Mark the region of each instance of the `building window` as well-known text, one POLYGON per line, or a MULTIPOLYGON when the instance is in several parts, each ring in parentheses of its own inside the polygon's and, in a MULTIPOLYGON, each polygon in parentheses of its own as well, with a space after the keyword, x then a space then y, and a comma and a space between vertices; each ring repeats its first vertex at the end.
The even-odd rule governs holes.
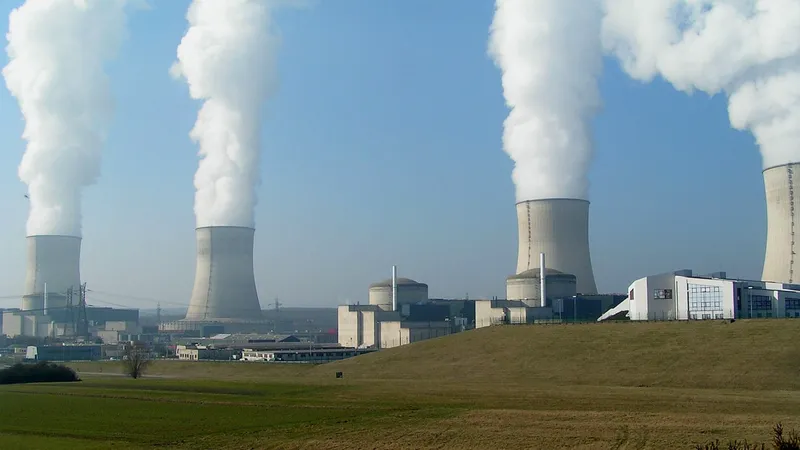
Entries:
POLYGON ((762 295, 753 295, 751 298, 752 305, 752 309, 758 311, 770 311, 773 309, 772 302, 772 298, 768 296, 762 295))
POLYGON ((634 289, 631 289, 629 292, 629 300, 634 300, 634 289))
POLYGON ((697 312, 707 312, 707 314, 702 314, 702 317, 710 319, 716 313, 722 313, 722 293, 719 286, 711 286, 695 284, 688 284, 688 290, 689 310, 697 312))
POLYGON ((672 293, 672 289, 655 289, 654 292, 654 298, 657 299, 671 299, 673 298, 672 293))
POLYGON ((790 310, 800 310, 800 298, 786 298, 785 301, 785 309, 790 310))

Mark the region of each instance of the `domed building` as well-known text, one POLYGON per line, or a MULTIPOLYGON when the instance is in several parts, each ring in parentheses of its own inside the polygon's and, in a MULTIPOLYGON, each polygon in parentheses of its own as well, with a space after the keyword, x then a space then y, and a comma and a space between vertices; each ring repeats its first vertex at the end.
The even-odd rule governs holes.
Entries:
MULTIPOLYGON (((541 297, 540 268, 534 268, 515 275, 510 276, 506 280, 506 296, 507 300, 521 301, 529 307, 537 307, 541 306, 541 297)), ((577 280, 575 275, 564 273, 555 269, 545 268, 545 280, 546 296, 549 298, 562 298, 575 296, 577 292, 577 280)))
MULTIPOLYGON (((408 278, 397 278, 397 308, 399 309, 402 305, 411 304, 423 303, 428 301, 428 285, 408 278)), ((388 279, 369 285, 369 304, 377 306, 384 311, 393 311, 392 298, 392 279, 388 279)))

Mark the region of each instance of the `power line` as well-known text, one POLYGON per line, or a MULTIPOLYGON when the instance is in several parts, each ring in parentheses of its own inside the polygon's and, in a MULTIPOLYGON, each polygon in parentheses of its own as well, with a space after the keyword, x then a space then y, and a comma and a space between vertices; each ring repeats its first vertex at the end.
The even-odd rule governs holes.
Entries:
POLYGON ((185 303, 171 302, 155 298, 134 296, 125 294, 118 294, 90 289, 87 291, 97 294, 126 299, 144 301, 156 303, 162 303, 174 305, 179 306, 190 306, 185 303))

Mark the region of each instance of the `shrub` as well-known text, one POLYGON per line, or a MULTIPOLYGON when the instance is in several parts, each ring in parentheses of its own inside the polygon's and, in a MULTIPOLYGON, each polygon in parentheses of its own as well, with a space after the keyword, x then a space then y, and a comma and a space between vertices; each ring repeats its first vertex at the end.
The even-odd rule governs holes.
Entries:
POLYGON ((81 381, 76 373, 68 367, 48 362, 39 362, 34 364, 28 363, 18 363, 6 369, 0 370, 0 384, 36 383, 39 382, 68 382, 81 381))
POLYGON ((142 343, 132 343, 125 346, 125 348, 122 362, 124 373, 134 379, 140 378, 144 373, 147 368, 152 362, 149 351, 142 343))
MULTIPOLYGON (((782 424, 778 423, 773 429, 772 449, 777 450, 800 450, 800 436, 797 432, 793 430, 785 437, 782 424)), ((737 441, 732 441, 727 444, 720 444, 719 439, 702 445, 697 445, 695 450, 767 450, 766 444, 751 444, 746 441, 741 442, 737 441)))

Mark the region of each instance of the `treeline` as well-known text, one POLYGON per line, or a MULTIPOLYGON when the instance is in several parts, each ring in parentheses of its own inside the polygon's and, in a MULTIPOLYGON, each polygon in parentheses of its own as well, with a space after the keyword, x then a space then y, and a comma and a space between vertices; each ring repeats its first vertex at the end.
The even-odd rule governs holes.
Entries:
POLYGON ((76 373, 71 369, 67 367, 48 362, 39 362, 34 364, 26 363, 18 363, 0 371, 0 385, 9 384, 47 382, 68 382, 81 381, 76 373))

